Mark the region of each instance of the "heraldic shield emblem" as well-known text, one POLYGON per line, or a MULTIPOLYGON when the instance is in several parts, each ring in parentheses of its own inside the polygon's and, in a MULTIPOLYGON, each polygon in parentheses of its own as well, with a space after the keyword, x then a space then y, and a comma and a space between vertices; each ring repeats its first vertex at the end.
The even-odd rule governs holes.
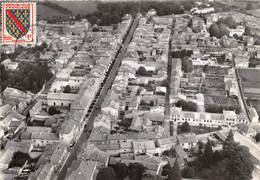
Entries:
POLYGON ((6 29, 8 33, 12 36, 17 39, 19 39, 28 33, 30 26, 30 10, 28 9, 9 9, 7 10, 6 11, 6 29))
POLYGON ((14 2, 15 3, 9 2, 4 2, 6 3, 2 3, 2 43, 5 44, 34 44, 36 41, 36 3, 34 2, 28 2, 24 3, 14 2))

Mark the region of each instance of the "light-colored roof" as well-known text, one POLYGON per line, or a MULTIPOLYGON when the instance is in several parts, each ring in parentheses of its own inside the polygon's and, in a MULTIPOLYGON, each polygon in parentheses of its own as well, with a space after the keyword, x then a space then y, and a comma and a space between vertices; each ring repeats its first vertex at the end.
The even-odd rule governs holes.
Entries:
POLYGON ((41 170, 39 174, 37 179, 40 180, 45 180, 47 176, 51 173, 51 171, 55 170, 54 169, 53 165, 49 164, 45 164, 41 170))
POLYGON ((102 151, 93 144, 85 144, 85 148, 81 151, 80 156, 81 157, 85 160, 92 161, 96 161, 105 165, 108 161, 110 156, 106 152, 102 151))
POLYGON ((31 149, 32 148, 30 142, 19 142, 11 141, 7 141, 6 146, 5 144, 5 149, 7 149, 11 150, 15 152, 20 151, 26 153, 28 153, 31 149))
POLYGON ((73 101, 75 100, 78 95, 79 94, 64 93, 48 93, 47 98, 48 99, 62 100, 73 101))
POLYGON ((164 119, 164 114, 160 113, 152 112, 148 112, 146 113, 145 113, 143 117, 144 119, 148 119, 152 121, 163 121, 164 119))
POLYGON ((60 163, 59 161, 63 158, 64 152, 68 150, 66 150, 67 148, 67 146, 65 144, 59 143, 56 147, 50 159, 51 160, 51 164, 56 165, 60 163))
POLYGON ((55 133, 38 132, 32 132, 31 137, 31 139, 35 139, 50 140, 59 140, 59 139, 55 133))
POLYGON ((0 107, 0 117, 5 117, 11 110, 11 105, 10 104, 6 104, 0 107))
POLYGON ((67 180, 92 180, 93 177, 95 173, 97 165, 97 162, 91 161, 81 161, 78 163, 80 163, 78 167, 73 171, 71 173, 66 179, 67 180))
POLYGON ((8 87, 3 91, 3 96, 4 94, 5 98, 12 98, 21 100, 30 101, 32 97, 31 95, 27 94, 24 92, 20 90, 13 88, 8 87))
POLYGON ((186 134, 182 134, 178 135, 178 139, 179 143, 196 143, 197 141, 196 135, 193 133, 184 133, 186 134))

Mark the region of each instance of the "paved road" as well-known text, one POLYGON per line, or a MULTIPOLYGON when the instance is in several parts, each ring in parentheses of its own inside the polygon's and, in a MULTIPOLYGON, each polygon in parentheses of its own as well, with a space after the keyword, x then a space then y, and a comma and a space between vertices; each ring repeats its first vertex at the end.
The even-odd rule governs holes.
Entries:
POLYGON ((249 152, 259 161, 260 161, 260 148, 257 144, 253 142, 248 138, 237 132, 235 132, 234 135, 234 140, 240 143, 240 144, 245 146, 249 148, 249 152))
POLYGON ((101 105, 117 74, 117 72, 120 66, 125 53, 126 53, 128 46, 130 43, 135 30, 138 24, 139 20, 140 19, 135 19, 131 26, 131 27, 126 37, 118 54, 117 54, 115 59, 111 65, 109 69, 106 77, 101 87, 92 103, 89 117, 86 117, 87 124, 85 128, 85 130, 81 135, 71 151, 70 150, 70 155, 62 169, 58 172, 54 178, 55 179, 60 180, 64 180, 68 169, 73 160, 77 159, 77 154, 80 150, 84 142, 86 142, 93 127, 93 123, 95 118, 98 114, 100 110, 101 105))

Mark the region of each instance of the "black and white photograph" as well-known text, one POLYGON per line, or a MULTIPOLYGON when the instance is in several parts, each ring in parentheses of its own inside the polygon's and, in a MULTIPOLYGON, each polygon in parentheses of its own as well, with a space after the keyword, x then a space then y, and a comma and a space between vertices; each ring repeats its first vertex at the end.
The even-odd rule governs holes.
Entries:
POLYGON ((0 0, 0 180, 260 180, 260 0, 0 0))

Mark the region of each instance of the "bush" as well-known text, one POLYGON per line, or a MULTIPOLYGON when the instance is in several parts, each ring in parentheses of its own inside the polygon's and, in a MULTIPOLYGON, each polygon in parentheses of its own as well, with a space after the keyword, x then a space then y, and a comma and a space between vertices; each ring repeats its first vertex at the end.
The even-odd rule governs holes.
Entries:
POLYGON ((57 107, 51 106, 48 111, 49 115, 61 114, 60 113, 60 111, 55 108, 57 107))
POLYGON ((142 67, 139 67, 136 73, 137 74, 142 76, 146 76, 147 75, 147 71, 146 71, 145 67, 141 66, 142 67))
POLYGON ((258 142, 260 141, 260 133, 258 133, 255 135, 255 139, 257 143, 258 142))
POLYGON ((116 175, 113 168, 109 167, 104 167, 100 169, 97 175, 96 180, 105 180, 103 179, 110 180, 114 180, 118 179, 116 177, 116 175))
POLYGON ((194 178, 195 174, 195 169, 192 167, 185 167, 182 171, 182 177, 185 178, 194 178))
POLYGON ((63 93, 70 93, 71 92, 71 88, 68 84, 64 89, 63 93))
POLYGON ((186 133, 191 131, 191 129, 189 123, 185 121, 180 127, 181 134, 182 133, 186 133))
POLYGON ((185 56, 182 60, 182 69, 185 73, 189 73, 192 72, 193 68, 193 65, 191 60, 190 60, 188 56, 185 56))
POLYGON ((189 101, 187 102, 183 100, 179 100, 176 104, 176 107, 182 107, 182 110, 186 111, 190 111, 195 112, 197 111, 197 104, 193 102, 189 101))
POLYGON ((216 24, 218 23, 214 23, 210 26, 209 30, 210 36, 213 36, 217 38, 220 38, 224 36, 229 34, 229 32, 227 26, 227 25, 221 22, 222 23, 216 24))

